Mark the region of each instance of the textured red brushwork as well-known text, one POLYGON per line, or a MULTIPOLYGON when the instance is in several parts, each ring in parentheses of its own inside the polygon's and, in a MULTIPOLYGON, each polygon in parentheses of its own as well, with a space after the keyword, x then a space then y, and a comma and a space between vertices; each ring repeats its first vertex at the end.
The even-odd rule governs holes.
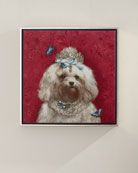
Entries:
POLYGON ((88 66, 93 69, 98 85, 99 90, 99 94, 94 102, 97 108, 103 108, 103 113, 101 118, 103 123, 115 123, 115 94, 116 90, 115 83, 115 78, 116 72, 115 73, 116 66, 115 62, 116 62, 116 30, 23 30, 23 92, 23 123, 35 123, 38 115, 38 112, 42 103, 41 102, 38 97, 38 90, 39 82, 44 72, 48 66, 52 64, 55 60, 55 55, 64 48, 70 46, 77 48, 84 56, 84 63, 88 66), (48 56, 45 55, 45 51, 51 43, 55 47, 55 51, 52 55, 48 56))

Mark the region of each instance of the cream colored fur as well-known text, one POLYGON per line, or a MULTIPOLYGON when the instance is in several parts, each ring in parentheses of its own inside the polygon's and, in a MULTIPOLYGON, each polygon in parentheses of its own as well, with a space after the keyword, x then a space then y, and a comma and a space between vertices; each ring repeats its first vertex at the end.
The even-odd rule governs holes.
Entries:
POLYGON ((60 57, 65 57, 69 58, 70 56, 69 52, 74 52, 73 57, 76 53, 78 59, 76 60, 79 61, 79 55, 80 57, 80 61, 82 68, 83 66, 82 70, 78 69, 75 65, 72 65, 72 71, 71 73, 69 67, 63 69, 59 67, 59 64, 52 64, 44 73, 42 78, 40 82, 39 97, 43 102, 43 103, 39 112, 39 113, 37 121, 39 123, 100 123, 100 118, 91 116, 91 113, 93 113, 97 110, 93 103, 91 101, 95 99, 98 94, 98 90, 95 78, 94 77, 92 70, 83 64, 82 65, 83 58, 81 54, 76 51, 76 49, 72 48, 66 48, 59 54, 63 55, 60 57), (64 85, 68 85, 69 81, 73 81, 75 86, 79 89, 81 95, 78 100, 74 101, 73 103, 69 103, 71 107, 64 109, 62 109, 57 106, 58 96, 58 89, 59 81, 58 77, 59 73, 62 73, 65 72, 69 74, 69 75, 66 80, 65 79, 64 85), (73 75, 78 75, 84 82, 84 84, 82 84, 75 79, 73 75))

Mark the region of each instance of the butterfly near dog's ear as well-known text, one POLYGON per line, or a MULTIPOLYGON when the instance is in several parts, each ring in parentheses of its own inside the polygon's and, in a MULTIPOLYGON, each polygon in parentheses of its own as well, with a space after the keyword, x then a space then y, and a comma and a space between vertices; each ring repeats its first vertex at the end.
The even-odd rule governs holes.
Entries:
POLYGON ((45 54, 46 52, 46 55, 51 55, 54 51, 55 50, 53 46, 49 46, 46 50, 45 54))
POLYGON ((96 112, 92 113, 91 112, 91 116, 98 117, 100 117, 103 110, 102 109, 98 109, 96 112))

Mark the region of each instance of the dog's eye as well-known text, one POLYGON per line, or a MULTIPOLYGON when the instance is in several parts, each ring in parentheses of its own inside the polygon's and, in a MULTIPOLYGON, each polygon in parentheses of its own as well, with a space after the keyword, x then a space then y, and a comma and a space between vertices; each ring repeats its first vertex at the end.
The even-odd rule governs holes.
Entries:
POLYGON ((79 79, 79 76, 77 75, 74 76, 76 77, 74 78, 79 79))
POLYGON ((60 79, 64 79, 66 77, 65 74, 62 74, 60 77, 59 75, 60 79))

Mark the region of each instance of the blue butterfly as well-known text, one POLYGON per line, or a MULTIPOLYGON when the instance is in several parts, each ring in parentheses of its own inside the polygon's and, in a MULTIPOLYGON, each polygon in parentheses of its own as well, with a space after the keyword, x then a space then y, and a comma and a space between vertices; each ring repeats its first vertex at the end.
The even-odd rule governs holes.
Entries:
POLYGON ((57 59, 56 62, 58 64, 63 68, 65 68, 69 67, 73 65, 76 65, 79 70, 82 70, 83 68, 77 61, 75 58, 73 59, 68 59, 70 60, 66 59, 57 59))
POLYGON ((51 55, 54 51, 55 50, 54 47, 50 46, 49 46, 46 51, 47 56, 48 55, 51 55))
POLYGON ((62 109, 65 109, 66 107, 65 103, 61 101, 58 101, 57 104, 58 107, 62 109))
POLYGON ((96 112, 92 113, 91 112, 91 116, 98 117, 100 117, 103 110, 102 109, 98 109, 96 112))

